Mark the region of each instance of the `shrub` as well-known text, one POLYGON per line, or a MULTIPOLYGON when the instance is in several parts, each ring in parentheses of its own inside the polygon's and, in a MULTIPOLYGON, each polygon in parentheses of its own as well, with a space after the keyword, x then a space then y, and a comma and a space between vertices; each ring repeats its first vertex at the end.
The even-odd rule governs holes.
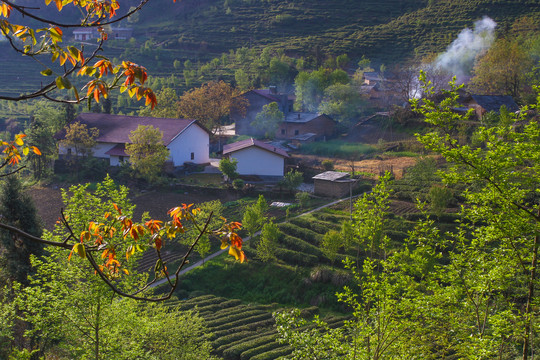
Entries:
POLYGON ((251 360, 272 360, 280 358, 288 355, 292 353, 293 349, 289 346, 286 346, 270 351, 252 357, 251 360))
POLYGON ((326 159, 327 160, 323 160, 321 163, 322 166, 325 171, 330 171, 334 170, 334 164, 332 160, 326 159))
POLYGON ((288 223, 278 224, 280 230, 285 233, 299 238, 313 244, 317 245, 321 243, 322 239, 322 235, 318 233, 308 229, 301 227, 288 223))
POLYGON ((293 250, 304 253, 316 256, 320 259, 324 258, 323 252, 317 247, 301 239, 289 235, 283 234, 280 238, 279 242, 284 245, 288 249, 293 250))
POLYGON ((234 179, 232 183, 234 189, 239 190, 243 189, 244 185, 245 185, 245 181, 243 179, 237 178, 238 179, 234 179))
POLYGON ((274 337, 274 341, 268 342, 265 344, 249 349, 245 351, 240 354, 240 359, 243 360, 248 360, 252 358, 253 356, 265 353, 269 351, 273 350, 277 348, 283 347, 283 345, 276 342, 277 335, 275 336, 274 337))
POLYGON ((276 251, 276 257, 281 260, 289 264, 303 266, 312 266, 318 264, 318 257, 313 255, 290 250, 282 248, 278 248, 276 251))

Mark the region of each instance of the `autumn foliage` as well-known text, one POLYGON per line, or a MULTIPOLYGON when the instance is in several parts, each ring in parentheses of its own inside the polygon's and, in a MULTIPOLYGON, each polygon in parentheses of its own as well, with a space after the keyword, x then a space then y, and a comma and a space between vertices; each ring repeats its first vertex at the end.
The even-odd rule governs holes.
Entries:
POLYGON ((76 103, 87 99, 90 105, 93 100, 99 102, 101 98, 107 98, 111 90, 119 88, 121 92, 127 91, 130 97, 135 97, 139 100, 145 98, 145 104, 153 109, 157 102, 156 97, 152 90, 144 85, 148 76, 144 67, 129 61, 123 61, 119 64, 115 65, 108 59, 98 54, 107 38, 104 26, 121 21, 140 9, 149 0, 144 0, 136 7, 132 8, 122 15, 118 14, 120 3, 116 0, 44 0, 46 6, 55 6, 58 13, 68 6, 79 8, 81 15, 79 23, 65 23, 42 17, 39 12, 39 7, 32 8, 21 5, 13 1, 1 0, 0 5, 0 30, 15 51, 23 55, 34 59, 44 67, 41 73, 44 77, 54 77, 36 90, 17 96, 0 96, 0 99, 13 100, 22 100, 43 97, 57 101, 66 101, 55 97, 54 90, 72 90, 76 103), (100 35, 95 47, 88 51, 82 46, 63 46, 65 29, 95 27, 100 35), (16 24, 8 20, 14 11, 25 17, 44 25, 41 29, 24 24, 16 24), (75 75, 91 78, 80 89, 70 81, 70 76, 75 75), (46 65, 45 56, 50 56, 51 63, 61 65, 54 70, 46 65))

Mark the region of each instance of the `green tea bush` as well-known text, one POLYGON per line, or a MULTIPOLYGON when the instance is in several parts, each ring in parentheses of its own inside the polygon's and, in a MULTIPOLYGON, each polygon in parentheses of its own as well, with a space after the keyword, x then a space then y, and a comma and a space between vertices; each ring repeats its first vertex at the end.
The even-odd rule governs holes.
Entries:
POLYGON ((289 346, 283 346, 283 347, 257 355, 253 356, 250 360, 274 360, 290 354, 294 350, 289 346))
POLYGON ((325 257, 321 250, 317 247, 296 237, 284 234, 279 238, 279 244, 284 246, 288 249, 296 251, 313 255, 320 259, 324 259, 325 257))
POLYGON ((283 223, 278 225, 279 228, 283 233, 297 237, 303 240, 312 244, 316 245, 320 244, 323 238, 323 235, 308 229, 301 227, 295 225, 290 223, 283 223))
POLYGON ((315 266, 318 262, 318 257, 313 255, 282 248, 277 248, 275 254, 277 258, 287 263, 292 265, 307 266, 315 266))

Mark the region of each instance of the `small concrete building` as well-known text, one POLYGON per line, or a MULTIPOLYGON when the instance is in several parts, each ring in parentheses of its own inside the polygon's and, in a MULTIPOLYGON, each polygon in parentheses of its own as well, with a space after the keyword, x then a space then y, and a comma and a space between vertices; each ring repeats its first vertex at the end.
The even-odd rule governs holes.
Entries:
POLYGON ((301 141, 306 135, 310 135, 303 141, 313 141, 317 139, 325 139, 333 136, 335 132, 336 121, 327 115, 314 113, 289 113, 285 118, 284 122, 280 124, 276 133, 276 139, 285 139, 290 140, 295 139, 301 141))
POLYGON ((350 178, 350 173, 331 171, 327 171, 317 175, 312 178, 314 181, 314 194, 319 196, 328 197, 341 198, 349 194, 351 190, 351 188, 354 184, 355 180, 350 178))

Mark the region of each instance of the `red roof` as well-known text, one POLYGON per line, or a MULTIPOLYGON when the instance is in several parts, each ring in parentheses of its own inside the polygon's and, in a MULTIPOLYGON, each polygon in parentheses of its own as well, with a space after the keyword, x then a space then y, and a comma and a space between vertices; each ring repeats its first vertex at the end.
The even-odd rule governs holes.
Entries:
POLYGON ((130 156, 125 153, 125 144, 123 143, 116 145, 105 153, 106 154, 112 156, 130 156))
MULTIPOLYGON (((207 132, 209 131, 195 120, 187 119, 162 118, 115 115, 100 113, 82 113, 74 121, 86 124, 88 128, 99 128, 98 142, 115 143, 129 143, 129 134, 140 125, 148 126, 149 124, 163 132, 163 141, 165 146, 169 145, 177 136, 194 123, 207 132)), ((65 134, 59 134, 58 138, 63 138, 65 134)))
POLYGON ((254 146, 278 155, 284 157, 288 158, 289 156, 286 151, 282 149, 255 139, 251 138, 252 139, 247 139, 230 144, 224 145, 223 150, 223 155, 224 155, 254 146))

